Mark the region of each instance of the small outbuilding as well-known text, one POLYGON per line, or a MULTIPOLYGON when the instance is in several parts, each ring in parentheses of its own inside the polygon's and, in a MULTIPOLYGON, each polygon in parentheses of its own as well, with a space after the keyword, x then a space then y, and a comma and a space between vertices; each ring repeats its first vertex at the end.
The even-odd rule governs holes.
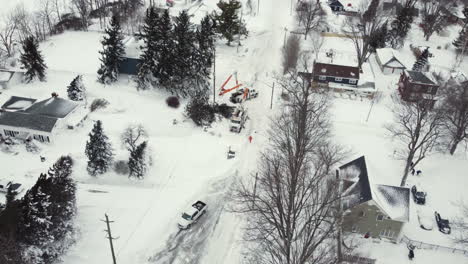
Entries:
POLYGON ((336 12, 340 12, 344 10, 344 6, 343 5, 340 1, 336 0, 332 0, 328 2, 328 4, 330 7, 332 11, 336 12))
POLYGON ((139 65, 141 62, 140 56, 142 43, 139 41, 134 37, 129 37, 124 40, 125 50, 125 54, 122 58, 122 60, 119 67, 119 73, 131 75, 135 75, 138 73, 139 65))
POLYGON ((377 49, 376 52, 376 59, 378 64, 379 64, 381 71, 385 74, 401 74, 406 68, 404 64, 398 58, 397 52, 393 49, 389 48, 383 48, 381 49, 377 49))

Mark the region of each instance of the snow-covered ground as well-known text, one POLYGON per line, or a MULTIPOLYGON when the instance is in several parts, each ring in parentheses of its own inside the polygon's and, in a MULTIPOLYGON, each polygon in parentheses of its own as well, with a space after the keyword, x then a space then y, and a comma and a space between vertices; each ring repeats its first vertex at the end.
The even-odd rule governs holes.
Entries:
MULTIPOLYGON (((216 67, 216 88, 231 74, 236 71, 240 82, 259 91, 260 97, 247 103, 249 118, 247 128, 238 135, 229 133, 227 120, 218 122, 206 132, 196 127, 182 115, 185 102, 176 110, 166 107, 165 99, 168 95, 161 91, 136 92, 134 83, 124 76, 116 85, 103 86, 96 82, 96 71, 99 66, 100 32, 68 32, 53 37, 40 45, 49 68, 47 82, 17 85, 0 93, 0 104, 13 95, 45 99, 54 91, 65 98, 66 87, 77 74, 83 74, 89 102, 95 98, 106 98, 110 103, 108 108, 92 113, 84 126, 75 130, 61 131, 50 145, 41 145, 41 155, 47 158, 46 162, 41 162, 38 154, 27 153, 22 146, 17 146, 12 153, 0 152, 0 162, 3 175, 29 186, 33 185, 40 172, 44 172, 60 155, 69 154, 75 159, 74 176, 79 183, 77 192, 78 214, 76 221, 80 231, 79 239, 63 258, 63 264, 105 263, 110 261, 109 245, 105 238, 103 218, 106 212, 114 222, 111 224, 113 235, 120 238, 114 241, 118 263, 242 263, 242 216, 224 210, 228 201, 229 187, 240 177, 249 177, 254 172, 258 153, 268 141, 266 134, 269 118, 280 106, 278 85, 274 91, 273 109, 270 110, 271 85, 279 72, 281 63, 280 50, 284 40, 285 28, 294 28, 288 0, 262 1, 258 15, 245 15, 250 33, 239 48, 226 46, 223 40, 218 41, 216 67), (84 145, 94 120, 102 120, 104 129, 111 139, 118 160, 127 158, 128 153, 120 146, 119 135, 129 123, 141 123, 147 129, 154 163, 144 181, 134 181, 111 172, 93 179, 85 171, 84 145), (179 232, 176 223, 182 209, 197 199, 208 202, 208 211, 192 229, 179 232), (236 158, 228 161, 225 156, 229 146, 236 150, 236 158), (251 144, 247 139, 251 134, 254 138, 251 144), (175 118, 179 124, 172 125, 175 118)), ((354 155, 364 155, 375 173, 370 176, 375 184, 399 185, 404 163, 395 159, 392 139, 387 136, 384 125, 392 121, 390 95, 396 92, 397 75, 382 75, 373 56, 369 60, 378 90, 383 98, 373 103, 367 99, 354 99, 334 98, 331 111, 336 141, 351 150, 354 155)), ((466 194, 468 163, 467 150, 462 146, 455 157, 440 154, 429 157, 420 164, 422 176, 410 176, 408 186, 416 184, 429 193, 426 207, 439 211, 444 218, 453 219, 458 213, 453 202, 468 198, 466 194)), ((454 58, 453 51, 442 46, 453 39, 459 28, 453 27, 448 29, 449 37, 434 35, 428 44, 423 40, 419 29, 413 28, 407 44, 430 45, 435 56, 429 61, 436 66, 450 68, 454 58)), ((359 250, 362 254, 377 259, 379 263, 407 263, 406 245, 383 242, 375 244, 363 239, 359 250)), ((411 217, 403 232, 412 239, 445 246, 454 246, 449 236, 442 234, 436 230, 426 231, 419 228, 415 211, 419 206, 411 202, 411 217)), ((413 263, 468 263, 467 257, 440 251, 417 250, 413 263)), ((354 49, 348 39, 326 38, 322 49, 327 50, 332 48, 343 54, 352 53, 354 49)), ((195 20, 214 8, 214 2, 205 1, 204 5, 191 8, 195 20)), ((401 51, 406 60, 413 61, 414 57, 406 45, 401 51)), ((343 17, 329 15, 330 24, 338 27, 343 17)), ((187 7, 180 0, 172 11, 187 7)), ((460 67, 467 73, 468 69, 466 60, 460 67)), ((217 101, 228 99, 216 97, 217 101)))

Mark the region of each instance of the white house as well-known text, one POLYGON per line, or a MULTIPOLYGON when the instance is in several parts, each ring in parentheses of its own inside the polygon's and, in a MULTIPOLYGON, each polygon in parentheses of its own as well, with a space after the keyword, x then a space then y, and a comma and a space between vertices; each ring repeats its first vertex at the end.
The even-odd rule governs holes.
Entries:
POLYGON ((50 142, 56 131, 65 128, 72 128, 86 118, 85 111, 82 111, 82 107, 79 103, 60 98, 54 93, 52 97, 38 102, 33 99, 13 96, 6 103, 2 105, 0 115, 0 136, 7 137, 12 137, 22 139, 34 139, 43 142, 50 142), (73 119, 74 124, 71 124, 69 119, 73 119), (80 118, 75 117, 80 114, 80 118))
POLYGON ((401 74, 406 68, 404 64, 398 59, 396 51, 390 48, 383 48, 381 49, 377 49, 376 52, 377 54, 376 59, 381 69, 384 74, 401 74))

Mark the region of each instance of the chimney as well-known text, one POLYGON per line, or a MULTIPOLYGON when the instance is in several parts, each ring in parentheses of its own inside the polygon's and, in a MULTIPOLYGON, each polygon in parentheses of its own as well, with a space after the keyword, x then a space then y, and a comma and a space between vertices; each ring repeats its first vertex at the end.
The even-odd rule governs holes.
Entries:
POLYGON ((57 98, 58 96, 59 95, 55 92, 54 92, 50 95, 54 98, 57 98))

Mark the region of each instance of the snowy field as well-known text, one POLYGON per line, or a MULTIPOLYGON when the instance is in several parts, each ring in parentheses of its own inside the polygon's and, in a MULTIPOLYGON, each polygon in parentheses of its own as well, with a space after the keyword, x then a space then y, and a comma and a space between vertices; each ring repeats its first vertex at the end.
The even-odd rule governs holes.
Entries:
MULTIPOLYGON (((46 83, 18 84, 0 93, 0 104, 13 95, 44 99, 54 92, 65 98, 67 85, 78 74, 83 74, 89 102, 96 98, 105 98, 111 103, 107 108, 90 114, 83 127, 73 130, 61 131, 52 144, 41 146, 41 154, 30 154, 20 145, 11 153, 0 152, 0 162, 3 175, 31 187, 41 172, 45 172, 60 155, 69 154, 75 159, 74 176, 78 183, 77 201, 78 207, 77 225, 80 231, 79 240, 63 258, 63 264, 107 263, 111 260, 102 220, 106 212, 114 222, 111 230, 118 239, 114 241, 118 263, 181 263, 234 264, 241 263, 243 250, 241 241, 242 223, 240 216, 226 211, 230 185, 240 177, 249 177, 256 169, 256 160, 259 152, 268 142, 266 131, 270 116, 280 109, 279 88, 274 90, 273 110, 270 110, 271 85, 281 69, 280 49, 283 43, 284 28, 294 28, 288 1, 263 1, 258 16, 245 15, 250 33, 240 48, 226 46, 223 40, 218 41, 216 88, 236 70, 240 81, 260 92, 259 98, 246 103, 250 118, 244 131, 238 135, 229 133, 227 120, 219 122, 205 132, 183 116, 184 103, 176 110, 166 107, 165 100, 168 95, 161 91, 136 92, 134 83, 124 75, 117 84, 106 86, 96 83, 96 71, 100 64, 98 55, 102 34, 95 32, 66 32, 40 44, 49 69, 46 83), (130 180, 113 172, 94 178, 87 174, 84 147, 94 120, 102 120, 105 133, 109 135, 118 160, 128 158, 119 140, 120 133, 131 123, 140 123, 147 129, 154 164, 143 181, 130 180), (198 224, 188 231, 179 232, 176 223, 182 209, 197 199, 206 201, 209 208, 198 224), (225 156, 229 146, 236 150, 236 158, 228 161, 225 156), (47 157, 46 162, 41 162, 39 155, 47 157), (247 139, 251 134, 254 138, 251 144, 247 139), (174 126, 173 119, 179 120, 174 126)), ((371 100, 334 98, 331 111, 336 141, 351 150, 350 161, 353 157, 364 155, 374 173, 370 176, 375 184, 399 185, 404 163, 394 157, 394 144, 383 126, 392 120, 390 95, 396 92, 397 75, 383 75, 376 64, 375 58, 371 57, 370 61, 378 90, 384 97, 371 107, 371 100)), ((468 200, 466 192, 468 164, 467 148, 461 147, 455 156, 440 154, 432 156, 423 161, 419 167, 424 173, 420 176, 410 176, 408 186, 416 183, 428 192, 427 207, 440 212, 444 218, 454 219, 458 212, 453 202, 468 200)), ((409 263, 406 246, 387 242, 375 243, 362 239, 359 251, 365 256, 376 258, 379 264, 409 263)), ((419 29, 413 28, 408 43, 413 42, 431 46, 435 56, 430 62, 439 68, 449 69, 454 57, 452 51, 442 47, 457 35, 458 28, 449 28, 449 37, 434 35, 429 43, 424 42, 419 29)), ((417 205, 411 202, 410 223, 406 224, 403 233, 412 239, 445 246, 454 247, 450 237, 436 230, 426 231, 419 228, 416 213, 417 205)), ((427 250, 417 250, 413 264, 468 263, 468 258, 458 254, 427 250)), ((344 54, 352 52, 353 48, 348 40, 337 38, 326 38, 323 49, 336 49, 344 54)), ((214 5, 210 2, 194 8, 194 20, 213 9, 214 5)), ((341 17, 329 16, 330 24, 337 28, 341 17)), ((406 46, 402 51, 407 61, 415 60, 406 46)), ((186 7, 180 0, 172 12, 186 7)), ((14 6, 13 1, 1 0, 8 8, 14 6)), ((468 65, 465 60, 461 69, 468 73, 468 65)), ((215 98, 219 102, 228 98, 215 98)))

